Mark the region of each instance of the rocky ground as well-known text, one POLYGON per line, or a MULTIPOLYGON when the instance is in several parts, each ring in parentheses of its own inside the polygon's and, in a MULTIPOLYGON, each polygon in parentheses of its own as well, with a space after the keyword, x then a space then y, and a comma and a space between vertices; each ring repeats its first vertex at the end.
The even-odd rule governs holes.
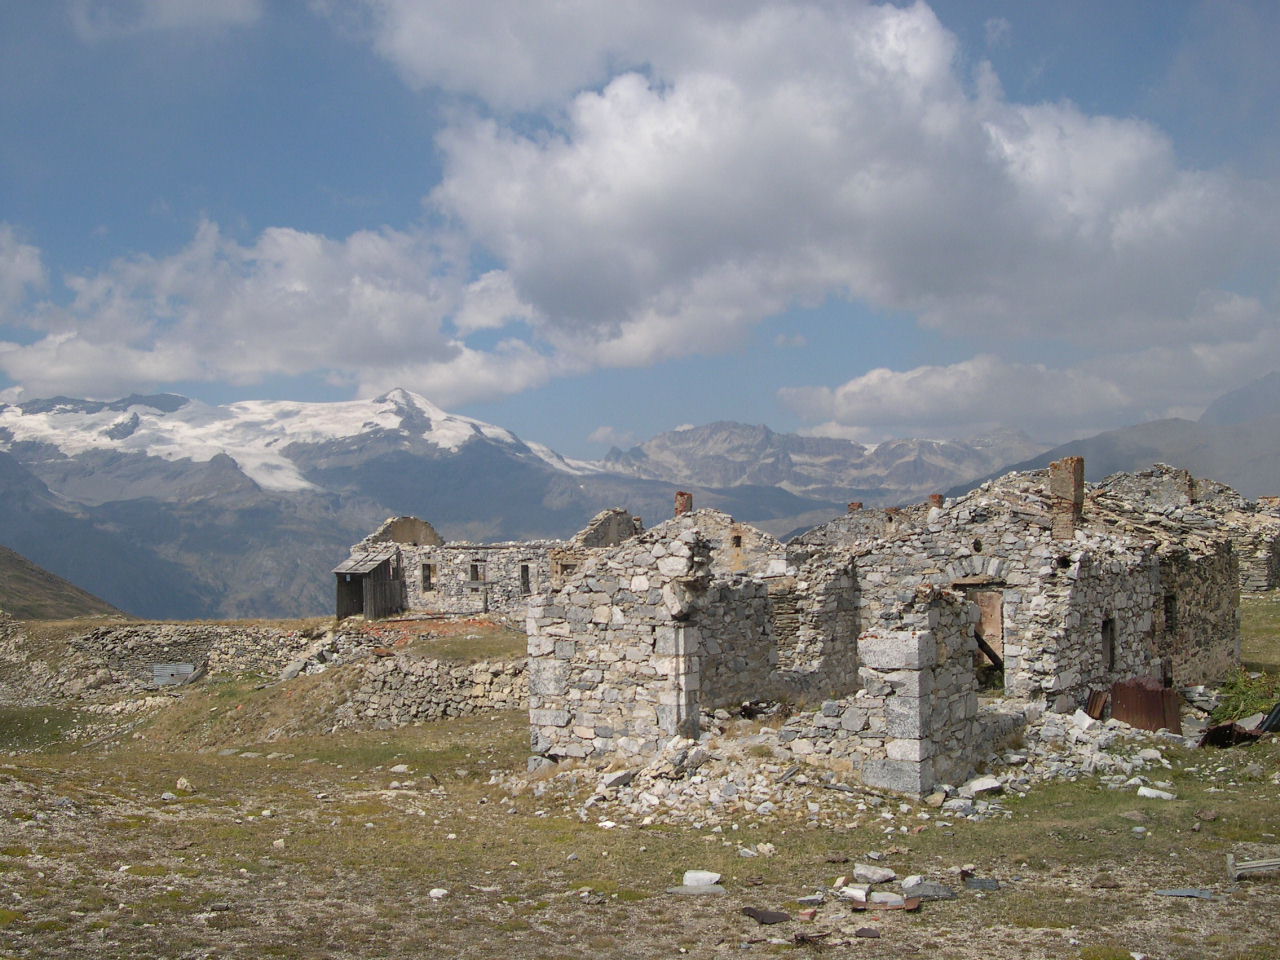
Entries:
POLYGON ((289 697, 289 683, 266 690, 214 683, 110 713, 25 715, 18 747, 0 761, 0 953, 15 957, 545 957, 726 956, 824 953, 832 956, 1274 958, 1280 875, 1227 882, 1224 860, 1280 855, 1275 744, 1211 752, 1068 718, 1051 737, 1032 736, 986 778, 918 802, 867 793, 820 770, 780 759, 767 717, 747 736, 676 744, 644 770, 523 774, 525 718, 509 712, 389 731, 345 732, 260 742, 238 718, 262 696, 289 697), (680 891, 687 869, 721 874, 713 890, 680 891), (1101 756, 1109 782, 1084 773, 1101 756), (1197 891, 1193 898, 1158 893, 1180 887, 1197 891))
MULTIPOLYGON (((1280 747, 1272 739, 1223 751, 1078 715, 1046 715, 994 755, 980 776, 916 800, 872 792, 790 750, 795 722, 780 713, 707 716, 703 740, 670 742, 660 755, 632 769, 579 765, 529 772, 527 716, 498 711, 390 730, 335 729, 334 718, 354 681, 350 665, 292 676, 217 676, 174 690, 112 694, 107 686, 50 704, 18 669, 0 673, 9 698, 0 709, 0 958, 572 958, 809 956, 1202 960, 1262 960, 1280 955, 1280 871, 1229 880, 1226 862, 1280 857, 1280 747)), ((432 657, 477 643, 474 623, 420 641, 432 657)))

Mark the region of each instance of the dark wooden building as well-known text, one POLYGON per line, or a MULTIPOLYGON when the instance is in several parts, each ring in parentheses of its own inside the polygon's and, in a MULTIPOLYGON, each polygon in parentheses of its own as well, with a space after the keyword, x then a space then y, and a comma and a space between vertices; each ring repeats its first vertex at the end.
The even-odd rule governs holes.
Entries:
POLYGON ((386 545, 364 553, 354 554, 333 570, 336 577, 336 615, 339 620, 361 614, 370 619, 386 617, 402 612, 405 608, 405 586, 400 565, 399 551, 395 545, 386 545))

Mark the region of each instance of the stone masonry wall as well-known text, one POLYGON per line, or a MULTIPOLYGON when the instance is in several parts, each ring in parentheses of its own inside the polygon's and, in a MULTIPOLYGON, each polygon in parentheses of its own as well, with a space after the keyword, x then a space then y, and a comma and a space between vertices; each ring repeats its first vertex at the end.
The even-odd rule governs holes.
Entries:
POLYGON ((402 654, 376 659, 365 664, 357 687, 338 715, 338 725, 385 728, 468 715, 481 711, 525 709, 528 703, 524 660, 500 660, 465 663, 402 654))
POLYGON ((316 642, 318 634, 309 631, 285 630, 267 627, 208 624, 179 624, 146 623, 98 627, 69 640, 72 649, 125 679, 146 684, 152 681, 152 665, 162 663, 193 663, 197 668, 204 667, 211 673, 256 671, 276 672, 300 656, 316 642))
POLYGON ((618 752, 627 755, 649 753, 670 736, 696 734, 697 677, 688 674, 689 653, 698 648, 696 629, 687 623, 692 603, 708 587, 709 547, 690 529, 671 539, 651 532, 591 557, 560 591, 533 599, 527 619, 529 704, 533 753, 551 757, 580 757, 618 752))
POLYGON ((550 550, 563 545, 558 541, 531 541, 500 544, 451 543, 441 546, 401 545, 407 605, 410 610, 434 610, 450 613, 480 613, 494 611, 523 613, 529 595, 549 588, 551 583, 550 550), (424 565, 431 566, 429 582, 423 572, 424 565))
POLYGON ((1230 543, 1221 541, 1213 553, 1196 555, 1185 549, 1161 550, 1160 562, 1161 597, 1155 608, 1157 619, 1158 655, 1171 659, 1173 683, 1178 686, 1189 686, 1219 680, 1239 664, 1240 651, 1238 583, 1239 575, 1236 557, 1230 543), (1234 636, 1235 644, 1218 642, 1222 636, 1234 636))
POLYGON ((860 689, 853 696, 826 701, 818 711, 792 717, 780 732, 794 753, 820 765, 856 773, 868 786, 915 794, 925 793, 938 783, 963 781, 990 750, 978 707, 973 628, 978 616, 976 608, 959 594, 923 586, 897 606, 892 629, 870 631, 858 639, 860 689))

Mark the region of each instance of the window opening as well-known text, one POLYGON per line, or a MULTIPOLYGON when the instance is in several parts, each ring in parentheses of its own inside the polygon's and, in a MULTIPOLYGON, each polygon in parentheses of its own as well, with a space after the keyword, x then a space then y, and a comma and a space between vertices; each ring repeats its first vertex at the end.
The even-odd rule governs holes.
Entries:
POLYGON ((522 564, 520 567, 520 587, 522 595, 527 595, 531 593, 531 583, 530 568, 528 564, 522 564))
POLYGON ((1171 634, 1177 631, 1178 627, 1178 600, 1176 594, 1169 593, 1164 595, 1164 608, 1165 632, 1171 634))
POLYGON ((422 591, 427 592, 434 591, 435 587, 433 565, 428 563, 422 563, 421 575, 422 591))
POLYGON ((1102 651, 1102 658, 1106 670, 1111 671, 1115 669, 1116 659, 1116 623, 1114 617, 1109 617, 1103 620, 1101 629, 1102 651))

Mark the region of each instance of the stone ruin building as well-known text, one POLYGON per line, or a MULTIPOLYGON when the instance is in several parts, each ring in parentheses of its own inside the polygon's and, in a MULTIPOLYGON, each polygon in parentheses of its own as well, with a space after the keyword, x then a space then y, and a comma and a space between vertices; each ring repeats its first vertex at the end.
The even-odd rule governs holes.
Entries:
POLYGON ((857 776, 870 786, 917 794, 968 777, 996 741, 1046 709, 1071 712, 1118 681, 1147 677, 1181 685, 1215 679, 1239 659, 1239 569, 1230 528, 1221 509, 1209 516, 1197 496, 1227 497, 1215 484, 1189 489, 1169 468, 1109 479, 1087 495, 1081 458, 1067 458, 1042 471, 1005 476, 961 497, 863 517, 858 510, 783 544, 716 511, 694 511, 678 499, 678 517, 594 555, 528 605, 530 722, 533 752, 543 758, 638 762, 674 736, 697 737, 705 713, 764 699, 783 700, 810 710, 784 726, 794 753, 857 776), (997 688, 982 691, 983 664, 996 668, 997 688), (981 707, 979 692, 1001 696, 997 706, 981 707))
POLYGON ((785 543, 718 510, 694 509, 690 494, 677 493, 675 517, 648 531, 622 508, 603 512, 573 539, 490 544, 446 543, 429 524, 411 517, 393 518, 356 546, 336 572, 339 617, 361 612, 370 617, 405 611, 494 612, 527 617, 527 679, 533 751, 542 762, 578 758, 599 762, 640 763, 675 737, 697 737, 710 713, 761 701, 784 701, 795 711, 779 732, 794 754, 888 790, 919 793, 967 778, 995 744, 1046 710, 1073 712, 1118 682, 1144 678, 1167 688, 1215 680, 1239 661, 1239 590, 1275 589, 1280 582, 1280 502, 1250 502, 1229 488, 1163 465, 1086 486, 1081 458, 1066 458, 1041 471, 1009 475, 960 497, 876 511, 851 502, 848 513, 785 543))
POLYGON ((355 614, 377 619, 413 610, 461 614, 494 612, 522 616, 529 596, 559 587, 593 552, 616 545, 644 530, 640 519, 620 508, 599 512, 572 540, 542 540, 495 543, 446 542, 429 523, 415 517, 388 518, 377 530, 351 548, 351 555, 332 571, 336 576, 336 615, 339 621, 355 614))

